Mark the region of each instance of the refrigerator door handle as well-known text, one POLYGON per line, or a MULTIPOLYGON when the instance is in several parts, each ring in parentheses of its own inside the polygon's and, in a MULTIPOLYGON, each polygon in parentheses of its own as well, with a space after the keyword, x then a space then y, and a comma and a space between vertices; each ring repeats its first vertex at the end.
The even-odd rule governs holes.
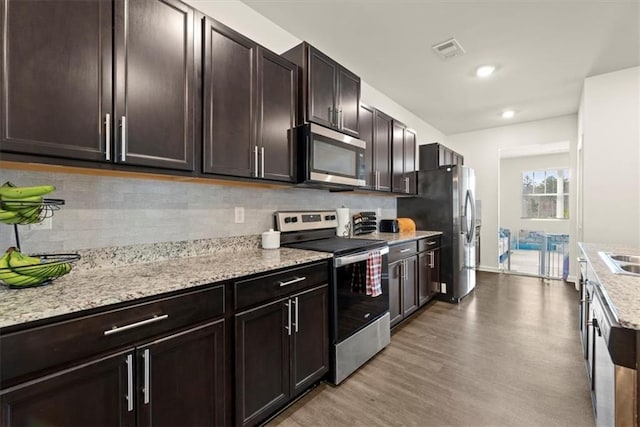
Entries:
POLYGON ((465 234, 465 239, 467 244, 471 244, 474 238, 475 229, 475 202, 473 198, 471 190, 467 190, 465 198, 465 204, 463 222, 463 227, 465 234), (469 207, 470 209, 470 221, 468 221, 469 207))

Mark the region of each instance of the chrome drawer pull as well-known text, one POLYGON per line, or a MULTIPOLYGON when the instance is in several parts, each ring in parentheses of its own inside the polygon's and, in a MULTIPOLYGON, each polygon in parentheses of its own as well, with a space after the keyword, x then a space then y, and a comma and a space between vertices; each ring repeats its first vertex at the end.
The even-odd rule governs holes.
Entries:
POLYGON ((400 250, 400 253, 404 253, 408 252, 412 250, 411 248, 408 248, 400 250))
POLYGON ((106 336, 114 334, 135 328, 145 325, 153 323, 167 319, 169 316, 165 314, 158 316, 157 315, 151 318, 141 321, 123 326, 119 327, 114 326, 112 329, 104 331, 104 335, 106 336))
POLYGON ((429 241, 431 242, 426 242, 427 245, 432 246, 430 245, 434 245, 438 242, 434 241, 429 241))
POLYGON ((105 116, 105 156, 106 160, 110 161, 111 159, 111 124, 110 115, 108 112, 105 116))
POLYGON ((291 280, 284 282, 279 282, 279 286, 282 287, 290 285, 296 283, 306 280, 306 277, 298 277, 291 280))

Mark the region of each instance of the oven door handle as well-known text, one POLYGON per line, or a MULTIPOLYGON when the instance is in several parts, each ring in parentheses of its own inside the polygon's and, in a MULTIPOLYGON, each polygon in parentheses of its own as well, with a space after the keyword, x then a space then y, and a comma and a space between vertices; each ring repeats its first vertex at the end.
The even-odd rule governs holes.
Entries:
MULTIPOLYGON (((337 268, 347 265, 367 260, 369 255, 369 251, 352 255, 342 256, 334 259, 334 266, 337 268)), ((384 247, 380 248, 381 255, 385 255, 389 253, 388 245, 384 247)))

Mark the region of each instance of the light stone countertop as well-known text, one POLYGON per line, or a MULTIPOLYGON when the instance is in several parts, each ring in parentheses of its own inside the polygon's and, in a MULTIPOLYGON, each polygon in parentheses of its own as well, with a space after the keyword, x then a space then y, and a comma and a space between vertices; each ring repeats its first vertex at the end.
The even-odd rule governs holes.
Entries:
POLYGON ((610 252, 627 255, 640 255, 640 248, 623 245, 588 243, 578 243, 594 271, 601 289, 610 307, 613 314, 620 326, 633 329, 640 329, 640 276, 635 276, 613 273, 601 257, 598 252, 610 252))
POLYGON ((383 232, 376 232, 364 235, 358 235, 353 237, 356 238, 378 240, 386 240, 390 244, 394 244, 401 243, 440 235, 444 234, 442 232, 434 231, 422 231, 418 230, 414 232, 391 233, 383 232))
POLYGON ((0 328, 67 314, 193 287, 277 269, 332 258, 331 254, 327 253, 285 248, 265 250, 257 248, 236 248, 213 254, 115 266, 106 266, 91 269, 75 268, 67 275, 55 280, 52 284, 39 287, 20 289, 11 289, 0 286, 0 328))

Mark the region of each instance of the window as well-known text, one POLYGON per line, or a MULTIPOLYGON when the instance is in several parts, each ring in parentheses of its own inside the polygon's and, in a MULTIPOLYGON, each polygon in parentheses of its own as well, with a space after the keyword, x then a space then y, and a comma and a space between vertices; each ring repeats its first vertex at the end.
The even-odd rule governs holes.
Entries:
POLYGON ((542 218, 565 219, 569 219, 569 169, 565 168, 531 171, 526 171, 522 173, 522 218, 542 218))

